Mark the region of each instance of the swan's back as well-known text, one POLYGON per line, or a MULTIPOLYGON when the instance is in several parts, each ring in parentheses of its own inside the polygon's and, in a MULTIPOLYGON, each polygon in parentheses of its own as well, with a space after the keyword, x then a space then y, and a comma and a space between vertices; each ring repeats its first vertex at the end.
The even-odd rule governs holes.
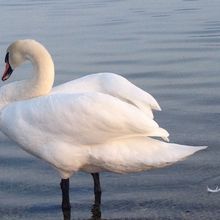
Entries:
POLYGON ((98 92, 111 95, 120 99, 137 107, 144 112, 149 116, 153 118, 152 109, 161 110, 159 105, 152 95, 139 88, 133 84, 123 77, 119 75, 112 73, 99 73, 95 74, 92 74, 63 84, 59 86, 54 87, 51 94, 58 93, 71 93, 94 92, 98 92))

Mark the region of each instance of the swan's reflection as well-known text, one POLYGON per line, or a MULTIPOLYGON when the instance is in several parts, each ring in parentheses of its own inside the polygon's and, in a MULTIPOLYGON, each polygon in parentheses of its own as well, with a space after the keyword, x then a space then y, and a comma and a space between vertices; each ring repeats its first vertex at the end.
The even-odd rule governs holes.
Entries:
POLYGON ((67 220, 71 220, 71 208, 69 209, 62 209, 63 213, 63 217, 65 217, 62 219, 67 220))
MULTIPOLYGON (((95 193, 95 201, 91 208, 91 218, 88 220, 101 220, 101 193, 95 193)), ((71 220, 71 208, 67 209, 62 209, 63 213, 63 219, 66 220, 71 220)))
POLYGON ((101 220, 101 212, 100 205, 94 204, 92 207, 91 211, 92 215, 90 219, 91 220, 101 220))
POLYGON ((91 214, 92 212, 91 220, 101 220, 101 207, 100 209, 101 203, 101 192, 97 192, 96 194, 95 192, 95 202, 93 206, 92 205, 91 214))

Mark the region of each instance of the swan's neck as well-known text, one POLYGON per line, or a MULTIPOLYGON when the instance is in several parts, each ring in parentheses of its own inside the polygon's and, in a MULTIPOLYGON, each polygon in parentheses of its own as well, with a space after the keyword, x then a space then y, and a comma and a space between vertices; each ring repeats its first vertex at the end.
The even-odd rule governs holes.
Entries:
POLYGON ((54 65, 52 59, 50 55, 47 51, 39 51, 39 53, 33 55, 28 57, 28 58, 32 63, 34 71, 34 75, 32 79, 23 81, 23 85, 29 90, 30 94, 29 98, 45 95, 49 93, 50 92, 54 82, 54 65))
POLYGON ((29 51, 27 50, 25 55, 26 59, 30 61, 33 66, 34 74, 32 78, 24 80, 13 82, 6 85, 0 88, 0 109, 6 105, 12 102, 29 99, 40 96, 46 95, 50 92, 53 85, 54 79, 54 65, 52 59, 50 55, 44 47, 38 45, 38 46, 29 51))

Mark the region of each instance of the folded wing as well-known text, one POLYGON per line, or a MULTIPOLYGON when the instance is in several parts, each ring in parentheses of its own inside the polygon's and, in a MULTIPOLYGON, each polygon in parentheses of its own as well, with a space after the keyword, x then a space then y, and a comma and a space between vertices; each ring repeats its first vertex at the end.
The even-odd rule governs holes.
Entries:
MULTIPOLYGON (((32 100, 17 102, 7 106, 2 112, 1 117, 1 125, 3 129, 7 129, 10 136, 16 138, 20 137, 24 143, 28 136, 36 136, 36 143, 40 143, 44 144, 52 139, 71 143, 77 145, 95 145, 110 141, 117 139, 121 139, 134 136, 158 136, 166 139, 169 135, 167 131, 159 127, 157 123, 151 118, 140 110, 132 105, 122 101, 119 99, 109 95, 100 93, 83 93, 79 94, 56 94, 48 96, 36 98, 32 100), (12 115, 19 120, 11 122, 11 115, 12 115)), ((32 137, 29 141, 33 141, 32 137)))
POLYGON ((52 94, 59 93, 75 93, 94 92, 98 92, 111 95, 125 102, 132 104, 138 108, 150 117, 153 118, 152 110, 161 110, 159 105, 152 95, 139 88, 120 75, 112 73, 98 73, 96 74, 91 74, 81 78, 62 84, 53 88, 52 94))

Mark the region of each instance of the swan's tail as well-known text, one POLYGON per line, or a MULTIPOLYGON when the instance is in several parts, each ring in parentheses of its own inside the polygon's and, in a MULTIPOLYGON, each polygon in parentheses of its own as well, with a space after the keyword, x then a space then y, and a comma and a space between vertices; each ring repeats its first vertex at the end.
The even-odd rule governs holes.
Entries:
POLYGON ((163 167, 184 159, 185 158, 195 153, 196 152, 208 148, 205 146, 199 146, 197 147, 164 142, 147 137, 139 137, 135 138, 129 138, 115 141, 101 146, 102 150, 97 146, 92 151, 92 156, 95 161, 96 165, 98 164, 105 170, 121 173, 134 172, 142 171, 147 170, 153 168, 163 167))

